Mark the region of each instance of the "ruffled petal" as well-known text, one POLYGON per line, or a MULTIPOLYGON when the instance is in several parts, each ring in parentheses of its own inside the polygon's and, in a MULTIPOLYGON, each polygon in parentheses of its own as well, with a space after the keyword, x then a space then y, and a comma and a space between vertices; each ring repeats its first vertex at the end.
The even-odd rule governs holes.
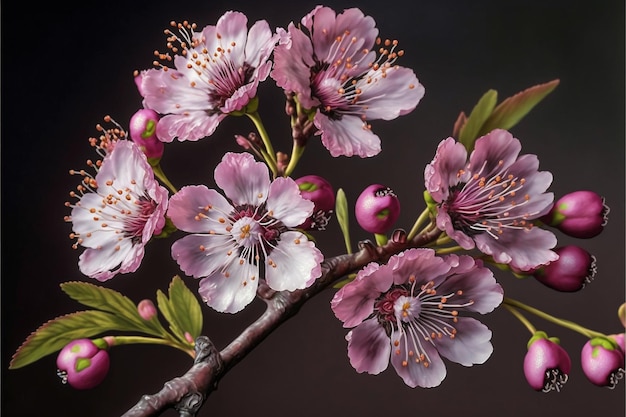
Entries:
POLYGON ((413 388, 419 386, 425 388, 430 388, 440 385, 446 375, 446 368, 439 354, 431 342, 420 338, 420 345, 417 347, 415 338, 411 337, 407 338, 405 333, 392 333, 391 338, 392 343, 398 340, 397 348, 395 345, 391 353, 391 362, 399 376, 404 380, 405 384, 413 388), (417 361, 417 352, 421 352, 425 354, 425 360, 421 360, 417 361), (413 351, 413 355, 409 354, 413 351))
POLYGON ((356 155, 363 158, 377 155, 381 150, 380 140, 364 123, 360 117, 344 115, 340 120, 331 119, 318 111, 314 119, 315 126, 321 131, 323 144, 330 152, 331 156, 335 157, 340 156, 352 156, 356 155))
POLYGON ((527 271, 556 260, 558 259, 558 255, 550 249, 555 247, 557 243, 557 238, 552 232, 538 227, 534 227, 529 230, 524 229, 518 230, 507 230, 496 239, 485 233, 478 235, 474 237, 477 247, 480 251, 493 257, 496 262, 510 265, 515 268, 522 271, 527 271))
POLYGON ((360 100, 367 103, 365 114, 367 120, 374 120, 378 119, 391 120, 408 113, 414 110, 424 95, 425 90, 422 84, 421 85, 412 69, 398 66, 394 66, 385 73, 385 78, 375 75, 370 75, 373 71, 365 75, 357 85, 357 88, 361 90, 360 100), (375 78, 377 82, 371 82, 367 80, 375 78))
POLYGON ((227 234, 226 227, 231 223, 223 221, 228 214, 233 212, 233 208, 223 196, 213 189, 209 189, 203 185, 197 186, 186 186, 182 188, 170 198, 168 216, 177 228, 184 231, 192 233, 208 233, 212 231, 219 234, 227 234))
POLYGON ((470 164, 475 170, 485 164, 484 170, 481 175, 489 176, 495 170, 499 170, 503 167, 508 167, 515 162, 521 150, 521 144, 519 140, 513 137, 511 133, 502 129, 495 129, 486 135, 481 137, 476 140, 474 149, 469 159, 470 164))
POLYGON ((477 364, 482 364, 488 359, 493 351, 493 347, 490 341, 493 333, 483 324, 476 319, 465 317, 459 317, 458 322, 453 324, 457 332, 454 338, 446 337, 432 339, 439 353, 444 357, 452 361, 468 367, 477 364))
POLYGON ((454 263, 448 274, 435 281, 435 285, 439 294, 455 294, 449 298, 449 302, 459 305, 468 304, 464 309, 484 314, 488 313, 492 311, 501 304, 504 292, 502 288, 497 282, 491 270, 482 266, 482 262, 476 261, 470 256, 464 255, 460 256, 454 255, 450 255, 444 258, 447 263, 454 263))
POLYGON ((388 264, 392 270, 393 282, 397 285, 401 285, 409 283, 409 279, 413 277, 417 286, 423 285, 439 276, 446 274, 450 269, 450 265, 444 261, 441 257, 436 256, 435 251, 431 249, 423 249, 413 248, 400 253, 391 257, 388 264))
POLYGON ((223 190, 228 198, 237 206, 248 204, 256 207, 262 203, 267 199, 270 183, 269 172, 267 166, 261 162, 256 162, 251 154, 247 153, 235 153, 229 152, 224 155, 221 162, 216 167, 214 176, 216 184, 223 190))
POLYGON ((215 235, 199 235, 195 234, 185 236, 172 244, 171 253, 174 260, 178 263, 180 267, 186 274, 197 278, 209 276, 232 261, 232 257, 229 252, 234 253, 237 247, 231 236, 215 235))
POLYGON ((315 246, 313 242, 309 241, 302 232, 289 231, 281 234, 278 242, 276 246, 268 255, 265 268, 266 274, 265 279, 271 288, 278 291, 292 291, 310 286, 315 280, 321 276, 321 269, 320 264, 323 259, 323 255, 315 246))
POLYGON ((426 166, 425 171, 425 187, 435 201, 440 203, 444 201, 448 198, 450 186, 456 185, 459 181, 457 175, 461 169, 465 167, 467 159, 467 152, 464 146, 453 138, 449 137, 439 143, 435 156, 431 163, 426 166))
POLYGON ((81 272, 87 276, 94 278, 100 281, 107 281, 118 273, 122 272, 119 268, 124 260, 128 258, 123 272, 134 272, 138 268, 144 253, 143 246, 138 245, 134 248, 129 239, 125 239, 119 242, 113 241, 109 241, 104 245, 97 248, 88 248, 80 255, 78 264, 81 272))
POLYGON ((357 326, 373 313, 375 301, 382 293, 390 288, 391 284, 391 274, 385 274, 384 271, 380 274, 374 274, 381 266, 373 261, 360 271, 355 279, 342 287, 333 297, 331 301, 331 307, 336 317, 343 322, 343 327, 350 328, 357 326))
POLYGON ((267 21, 261 20, 254 23, 254 24, 250 29, 247 37, 245 51, 245 61, 254 68, 257 68, 264 64, 271 54, 278 39, 277 35, 273 34, 267 21))
POLYGON ((182 114, 170 114, 162 117, 157 125, 157 135, 160 140, 164 142, 171 142, 176 138, 180 141, 195 141, 204 138, 213 134, 219 124, 227 115, 223 113, 210 113, 203 111, 189 111, 182 114))
POLYGON ((314 203, 309 200, 304 199, 301 195, 298 186, 292 178, 278 177, 270 184, 267 200, 267 209, 271 216, 279 220, 287 227, 295 227, 301 224, 312 214, 314 207, 314 203))
POLYGON ((388 367, 391 348, 389 337, 387 336, 383 327, 378 323, 376 319, 370 319, 365 321, 353 329, 347 334, 346 339, 348 342, 348 354, 351 364, 358 373, 366 372, 370 374, 378 374, 383 371, 388 367))
POLYGON ((227 277, 222 273, 216 272, 211 276, 201 280, 198 292, 202 297, 203 301, 218 312, 234 313, 238 312, 251 303, 255 296, 258 285, 258 279, 251 280, 247 278, 243 279, 241 277, 258 277, 258 269, 253 265, 245 263, 242 265, 236 264, 231 268, 237 268, 238 272, 227 277))

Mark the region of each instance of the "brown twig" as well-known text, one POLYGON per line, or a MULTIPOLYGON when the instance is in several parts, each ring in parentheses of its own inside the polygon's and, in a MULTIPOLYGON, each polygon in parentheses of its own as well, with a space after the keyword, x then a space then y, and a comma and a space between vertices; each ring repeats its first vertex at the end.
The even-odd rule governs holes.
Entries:
POLYGON ((401 231, 395 231, 390 241, 385 246, 376 246, 368 241, 360 243, 358 253, 341 255, 325 260, 322 264, 322 275, 313 285, 305 289, 289 292, 285 291, 275 292, 261 281, 257 295, 266 302, 267 307, 263 314, 219 353, 207 336, 200 336, 196 341, 196 358, 194 364, 183 376, 175 378, 165 383, 163 388, 156 394, 143 396, 135 406, 125 413, 122 417, 137 417, 156 416, 168 409, 175 408, 181 417, 193 417, 224 375, 284 322, 295 315, 308 300, 341 278, 359 270, 371 262, 386 262, 391 256, 411 247, 420 247, 433 240, 440 234, 440 230, 434 229, 416 236, 412 241, 406 241, 406 234, 401 231))

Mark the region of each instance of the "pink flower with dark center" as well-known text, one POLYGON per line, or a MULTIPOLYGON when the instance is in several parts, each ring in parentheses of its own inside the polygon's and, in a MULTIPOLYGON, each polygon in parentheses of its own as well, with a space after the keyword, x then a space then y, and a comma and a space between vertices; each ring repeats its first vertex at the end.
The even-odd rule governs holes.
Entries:
POLYGON ((195 141, 213 134, 219 123, 230 113, 242 110, 256 97, 258 84, 267 78, 272 64, 268 59, 277 40, 277 35, 273 34, 265 20, 258 21, 248 30, 246 16, 240 12, 228 11, 220 18, 215 26, 208 25, 199 33, 195 33, 195 24, 178 24, 179 36, 168 30, 168 47, 175 53, 173 58, 168 54, 160 54, 160 58, 169 61, 173 60, 175 68, 152 69, 144 71, 136 78, 145 107, 164 115, 158 124, 156 134, 161 141, 170 142, 176 137, 180 141, 190 140, 195 141))
POLYGON ((348 9, 339 14, 327 7, 318 6, 301 20, 301 25, 290 24, 274 53, 275 66, 270 76, 286 91, 295 93, 297 101, 307 109, 315 109, 314 123, 321 135, 322 142, 334 157, 342 155, 349 156, 372 157, 381 151, 380 140, 372 131, 367 121, 380 119, 391 120, 412 111, 424 95, 424 89, 411 69, 395 65, 396 61, 405 52, 397 50, 397 41, 380 41, 373 17, 366 16, 357 8, 348 9))
POLYGON ((83 182, 78 188, 79 193, 72 192, 71 195, 78 198, 78 202, 65 204, 72 207, 71 216, 66 217, 66 221, 71 221, 73 226, 71 237, 78 239, 74 247, 82 246, 86 248, 79 258, 79 267, 82 273, 103 282, 120 273, 135 272, 140 265, 144 255, 144 247, 153 236, 160 233, 165 223, 165 214, 168 203, 168 191, 158 183, 145 155, 136 144, 128 140, 116 140, 108 143, 105 156, 101 164, 91 164, 98 170, 94 178, 82 170, 83 182))
POLYGON ((357 371, 378 374, 387 368, 390 361, 398 374, 409 387, 437 387, 445 378, 446 368, 441 357, 466 366, 485 362, 492 353, 491 330, 474 318, 460 316, 460 312, 466 311, 484 314, 494 310, 503 300, 503 290, 495 280, 491 271, 469 256, 450 255, 443 258, 436 256, 432 249, 411 249, 391 257, 386 265, 371 263, 360 271, 354 281, 347 284, 336 293, 331 302, 331 308, 346 328, 353 328, 346 337, 350 362, 357 371))
POLYGON ((268 167, 263 163, 256 162, 251 154, 227 153, 215 169, 215 182, 225 193, 228 200, 215 190, 202 186, 185 186, 170 199, 168 215, 176 227, 191 234, 180 239, 172 244, 172 255, 186 274, 201 279, 199 292, 206 303, 217 311, 233 313, 238 312, 252 301, 256 293, 259 280, 262 276, 271 289, 292 291, 310 286, 321 274, 322 254, 306 236, 295 228, 306 220, 313 211, 314 204, 301 196, 297 185, 293 179, 282 176, 270 182, 268 167))
POLYGON ((477 248, 500 264, 508 264, 521 271, 526 271, 558 259, 558 255, 552 250, 558 241, 552 232, 534 226, 533 220, 539 218, 550 210, 554 194, 545 192, 553 180, 551 172, 538 172, 539 160, 533 154, 519 155, 521 143, 507 131, 498 129, 476 140, 474 150, 468 158, 465 146, 451 138, 445 139, 439 145, 434 160, 425 168, 425 182, 426 188, 437 205, 437 226, 465 249, 477 248))

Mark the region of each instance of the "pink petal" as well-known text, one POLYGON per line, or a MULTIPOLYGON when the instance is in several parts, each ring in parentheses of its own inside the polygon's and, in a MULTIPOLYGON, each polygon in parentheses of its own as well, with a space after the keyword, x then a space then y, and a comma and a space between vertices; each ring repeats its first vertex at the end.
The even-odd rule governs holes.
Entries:
POLYGON ((394 66, 386 71, 384 78, 379 75, 372 75, 371 78, 377 80, 374 82, 368 82, 368 74, 357 84, 357 88, 361 89, 360 100, 368 103, 365 113, 368 120, 374 120, 378 119, 391 120, 408 113, 414 110, 424 95, 425 91, 424 87, 419 82, 413 70, 404 67, 394 66))
POLYGON ((298 186, 292 178, 278 177, 270 184, 267 202, 267 210, 272 213, 271 216, 279 220, 287 227, 295 227, 301 224, 312 214, 314 207, 314 203, 309 200, 304 199, 301 195, 298 186))
POLYGON ((228 278, 219 272, 210 277, 205 278, 201 280, 198 292, 209 306, 219 312, 234 313, 238 312, 251 303, 255 296, 258 285, 258 279, 251 280, 247 278, 254 276, 258 277, 258 271, 255 266, 246 263, 242 265, 237 264, 235 267, 242 268, 237 274, 231 274, 228 278), (245 280, 241 277, 247 277, 245 280))
POLYGON ((340 120, 334 120, 324 115, 318 111, 314 120, 315 125, 322 133, 322 143, 330 152, 332 157, 343 156, 350 156, 371 157, 376 155, 381 151, 380 140, 366 125, 360 117, 344 115, 340 120))
POLYGON ((222 189, 235 206, 247 204, 254 206, 260 205, 267 199, 270 183, 269 172, 267 166, 261 162, 256 162, 251 154, 247 153, 235 153, 229 152, 224 155, 221 162, 216 167, 214 176, 216 184, 222 189))
POLYGON ((315 280, 321 276, 321 269, 320 264, 323 259, 322 253, 315 247, 314 243, 309 241, 302 232, 289 231, 281 234, 278 242, 276 246, 268 255, 265 268, 266 273, 265 280, 272 289, 279 291, 287 290, 292 291, 310 286, 315 280))
POLYGON ((383 327, 378 323, 376 319, 370 319, 365 321, 356 327, 347 334, 346 339, 348 342, 348 354, 351 364, 358 373, 366 372, 370 374, 378 374, 386 369, 388 366, 391 348, 389 337, 387 336, 383 327))
POLYGON ((391 350, 391 362, 399 376, 404 380, 405 384, 413 388, 417 386, 428 388, 434 387, 440 385, 446 375, 446 370, 445 365, 434 346, 430 342, 420 338, 420 346, 416 346, 414 337, 409 338, 404 333, 398 338, 399 334, 391 334, 391 340, 393 344, 398 339, 398 346, 391 350), (416 362, 414 356, 407 355, 407 351, 418 352, 425 352, 429 366, 424 366, 424 361, 416 362))
POLYGON ((217 271, 233 259, 228 255, 229 251, 234 252, 237 247, 231 236, 213 235, 188 235, 172 243, 171 253, 173 258, 185 273, 196 278, 206 277, 217 271))
POLYGON ((213 189, 209 189, 203 185, 197 186, 186 186, 182 188, 170 198, 168 215, 176 227, 181 230, 192 233, 208 233, 211 231, 221 234, 227 234, 226 228, 231 222, 221 222, 219 221, 233 211, 233 208, 223 196, 213 189))
POLYGON ((482 364, 488 359, 493 351, 493 347, 490 341, 493 333, 483 324, 476 319, 465 317, 459 317, 458 322, 453 325, 457 331, 454 338, 444 336, 440 339, 436 337, 433 341, 439 353, 442 356, 452 361, 468 367, 474 364, 482 364))

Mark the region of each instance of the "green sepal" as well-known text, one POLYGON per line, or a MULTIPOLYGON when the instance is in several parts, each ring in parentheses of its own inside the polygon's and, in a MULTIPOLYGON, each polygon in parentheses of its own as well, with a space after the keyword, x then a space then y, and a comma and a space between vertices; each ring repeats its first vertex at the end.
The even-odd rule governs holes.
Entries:
POLYGON ((179 276, 174 276, 168 289, 168 295, 164 294, 161 290, 157 290, 157 304, 160 311, 169 323, 171 332, 182 342, 187 345, 191 345, 185 336, 185 332, 188 332, 194 340, 201 334, 203 326, 203 319, 201 307, 196 296, 190 291, 179 276))
POLYGON ((298 184, 299 190, 301 191, 305 191, 310 192, 315 191, 318 189, 318 185, 312 182, 305 181, 298 184))
POLYGON ((153 120, 148 120, 143 132, 140 134, 141 138, 146 139, 151 137, 155 134, 156 130, 157 123, 153 120))
MULTIPOLYGON (((607 350, 611 350, 611 351, 619 348, 619 347, 618 343, 610 338, 606 337, 598 336, 599 337, 595 337, 590 340, 590 345, 595 348, 600 346, 607 350)), ((594 349, 594 355, 596 350, 597 349, 594 349)))
POLYGON ((135 326, 122 318, 113 314, 102 311, 88 310, 90 311, 81 311, 58 317, 45 323, 27 337, 23 344, 17 350, 10 361, 9 369, 15 369, 23 367, 59 350, 72 341, 77 339, 88 338, 109 331, 132 331, 136 330, 135 326))
POLYGON ((116 291, 86 282, 67 282, 60 285, 62 290, 71 298, 86 306, 114 314, 120 322, 126 322, 125 326, 128 330, 137 331, 156 336, 162 336, 166 331, 158 320, 145 321, 139 314, 136 304, 127 297, 116 291))
POLYGON ((546 83, 536 85, 520 92, 502 101, 493 111, 478 132, 478 136, 484 135, 497 128, 507 130, 514 126, 540 102, 551 92, 557 87, 560 81, 556 79, 546 83))
POLYGON ((157 238, 165 238, 170 236, 170 235, 178 230, 169 217, 166 217, 164 226, 159 234, 152 237, 157 238))
POLYGON ((532 344, 536 341, 542 339, 549 339, 547 333, 543 331, 536 331, 533 335, 529 340, 527 344, 527 349, 529 349, 532 344))
POLYGON ((353 274, 348 275, 348 277, 340 281, 339 281, 333 285, 333 288, 338 289, 342 288, 342 287, 351 282, 356 278, 357 274, 353 273, 353 274))
POLYGON ((75 370, 79 372, 87 368, 91 365, 91 360, 88 358, 78 358, 75 364, 75 370))
POLYGON ((335 209, 336 217, 343 235, 346 248, 348 254, 352 253, 351 243, 350 239, 349 228, 349 220, 347 199, 344 190, 340 188, 337 192, 336 195, 335 209))
POLYGON ((482 96, 474 107, 470 115, 460 129, 458 141, 464 145, 469 154, 473 149, 475 141, 480 135, 483 126, 494 110, 497 102, 497 92, 493 89, 488 91, 482 96))
POLYGON ((437 204, 438 204, 432 197, 429 192, 425 190, 423 193, 423 197, 427 207, 432 215, 436 216, 437 212, 437 204))

